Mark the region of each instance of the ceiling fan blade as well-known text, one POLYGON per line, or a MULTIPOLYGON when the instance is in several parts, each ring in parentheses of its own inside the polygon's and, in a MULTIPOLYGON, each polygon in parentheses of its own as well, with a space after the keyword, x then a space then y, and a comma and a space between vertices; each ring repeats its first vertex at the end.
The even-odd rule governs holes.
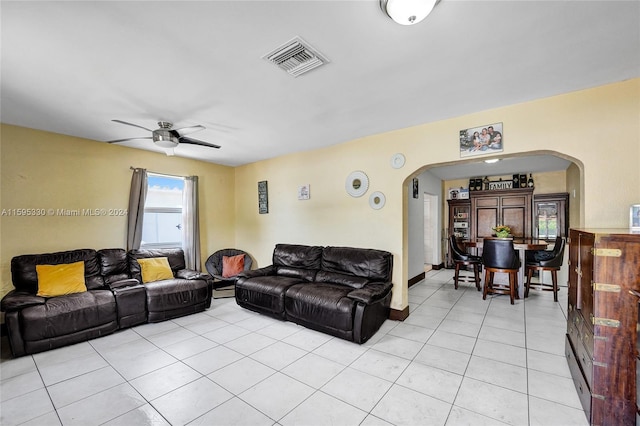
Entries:
POLYGON ((123 142, 136 140, 140 140, 153 139, 152 137, 134 137, 136 138, 131 138, 121 139, 117 140, 107 141, 107 143, 118 143, 123 142))
POLYGON ((193 126, 185 127, 177 129, 172 129, 172 133, 173 132, 179 137, 181 137, 187 134, 206 129, 205 128, 205 127, 201 125, 197 125, 193 126))
POLYGON ((179 140, 180 143, 190 144, 203 146, 218 149, 222 147, 220 145, 212 144, 195 139, 183 137, 180 137, 179 140))
POLYGON ((111 121, 115 122, 131 126, 140 128, 146 130, 150 132, 153 132, 153 130, 147 128, 139 125, 127 122, 120 120, 114 119, 111 121))

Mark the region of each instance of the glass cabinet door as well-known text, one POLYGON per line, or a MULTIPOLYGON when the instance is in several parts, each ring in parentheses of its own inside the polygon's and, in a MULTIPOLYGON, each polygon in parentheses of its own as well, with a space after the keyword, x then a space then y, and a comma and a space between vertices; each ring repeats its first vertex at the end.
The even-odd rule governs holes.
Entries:
POLYGON ((536 205, 534 226, 536 227, 536 236, 538 239, 549 240, 554 240, 558 235, 559 230, 558 211, 558 206, 557 202, 541 202, 536 205))
POLYGON ((567 237, 568 227, 568 194, 563 193, 559 194, 550 194, 534 195, 533 207, 533 237, 536 238, 549 241, 554 241, 557 236, 567 237))

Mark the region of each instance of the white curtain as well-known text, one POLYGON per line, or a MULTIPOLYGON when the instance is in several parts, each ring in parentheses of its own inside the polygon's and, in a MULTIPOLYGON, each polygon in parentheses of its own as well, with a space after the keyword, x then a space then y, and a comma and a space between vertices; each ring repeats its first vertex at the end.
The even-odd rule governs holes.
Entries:
POLYGON ((200 238, 198 204, 198 176, 185 177, 185 183, 183 193, 183 222, 182 233, 186 267, 193 270, 200 271, 200 238))
POLYGON ((145 202, 147 191, 147 174, 146 169, 138 168, 134 168, 131 183, 128 214, 127 237, 127 250, 135 249, 139 249, 141 244, 145 202))

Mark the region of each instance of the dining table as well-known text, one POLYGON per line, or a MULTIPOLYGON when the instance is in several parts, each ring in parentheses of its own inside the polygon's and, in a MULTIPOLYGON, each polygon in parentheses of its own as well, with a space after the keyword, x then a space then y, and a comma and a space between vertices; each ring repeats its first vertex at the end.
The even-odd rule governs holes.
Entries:
MULTIPOLYGON (((546 250, 549 244, 547 241, 534 238, 513 237, 514 248, 518 253, 521 265, 518 271, 518 294, 520 299, 524 299, 525 287, 525 276, 526 262, 525 255, 527 250, 546 250)), ((460 243, 466 248, 475 248, 477 255, 481 256, 481 250, 483 246, 484 238, 478 238, 474 240, 465 240, 460 243)), ((508 284, 508 274, 504 273, 496 273, 495 279, 500 283, 503 279, 508 284)), ((481 276, 481 282, 484 286, 484 272, 481 276)))

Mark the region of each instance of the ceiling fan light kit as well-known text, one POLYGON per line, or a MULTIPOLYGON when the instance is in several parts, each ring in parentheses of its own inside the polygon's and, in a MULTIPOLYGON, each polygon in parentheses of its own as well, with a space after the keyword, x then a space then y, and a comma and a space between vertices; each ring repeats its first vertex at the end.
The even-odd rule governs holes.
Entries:
POLYGON ((399 24, 404 25, 413 25, 425 19, 431 12, 439 0, 380 0, 380 7, 390 18, 399 24))
POLYGON ((135 124, 120 120, 111 120, 114 122, 140 128, 152 133, 152 137, 138 137, 108 141, 108 143, 118 143, 141 139, 152 139, 155 145, 166 150, 167 155, 174 156, 174 149, 180 144, 188 144, 201 146, 218 149, 221 146, 186 137, 187 134, 206 129, 203 125, 198 125, 173 129, 173 125, 171 122, 163 121, 158 122, 159 129, 154 130, 135 124))

